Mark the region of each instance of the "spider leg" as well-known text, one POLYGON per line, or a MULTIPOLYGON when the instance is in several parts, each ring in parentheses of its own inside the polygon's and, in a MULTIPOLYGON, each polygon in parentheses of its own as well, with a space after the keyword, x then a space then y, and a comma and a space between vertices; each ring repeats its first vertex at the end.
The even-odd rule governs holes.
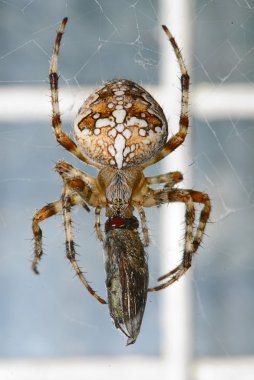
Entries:
POLYGON ((76 256, 75 245, 73 238, 72 224, 71 217, 71 200, 70 191, 66 185, 64 192, 62 196, 62 205, 63 213, 64 225, 66 240, 66 255, 70 262, 77 275, 83 284, 90 293, 92 295, 102 304, 106 304, 106 301, 97 295, 96 293, 89 284, 86 279, 76 260, 76 256))
POLYGON ((179 121, 179 130, 176 134, 171 137, 159 153, 152 159, 143 165, 141 166, 144 168, 153 164, 159 161, 165 157, 183 143, 186 137, 188 129, 189 123, 188 111, 189 107, 189 84, 190 80, 189 75, 180 50, 173 36, 169 30, 165 25, 161 25, 168 38, 172 46, 180 68, 181 74, 181 109, 179 121))
POLYGON ((148 229, 146 221, 146 216, 143 207, 142 208, 139 204, 137 207, 140 217, 142 230, 143 234, 144 245, 146 248, 149 244, 149 236, 148 229))
MULTIPOLYGON (((34 238, 34 257, 32 263, 32 270, 37 274, 39 274, 38 268, 38 264, 43 254, 42 243, 42 231, 40 227, 40 223, 44 220, 52 216, 57 214, 62 211, 62 203, 61 199, 56 201, 48 204, 36 212, 33 217, 32 222, 32 227, 34 238)), ((78 195, 71 197, 71 205, 79 204, 81 200, 78 195)))
POLYGON ((193 226, 195 219, 195 211, 192 198, 189 193, 182 190, 171 190, 168 195, 168 202, 184 202, 186 207, 185 220, 186 220, 185 241, 183 256, 181 264, 171 271, 164 276, 160 277, 159 280, 172 276, 169 281, 164 284, 149 289, 149 291, 157 291, 166 287, 176 281, 190 268, 194 251, 193 244, 193 226))
POLYGON ((55 169, 61 176, 64 180, 70 178, 78 178, 82 180, 85 183, 90 186, 94 186, 96 182, 95 178, 79 170, 63 160, 59 160, 56 165, 55 169))
MULTIPOLYGON (((96 195, 94 195, 93 189, 97 187, 94 178, 80 171, 74 167, 64 161, 59 161, 56 166, 56 170, 61 176, 66 183, 76 191, 78 192, 81 197, 85 199, 85 201, 89 202, 96 198, 96 195), (81 182, 77 183, 79 179, 81 182)), ((103 237, 101 229, 100 217, 101 207, 99 206, 95 206, 95 227, 98 239, 101 241, 103 240, 103 237)))
MULTIPOLYGON (((56 139, 62 146, 73 154, 78 158, 87 164, 91 164, 91 162, 85 158, 79 150, 76 144, 71 140, 67 134, 63 132, 60 111, 59 107, 58 84, 58 60, 60 45, 63 33, 68 19, 64 18, 58 31, 54 46, 53 53, 50 65, 49 76, 51 92, 52 114, 52 124, 56 139)), ((92 165, 96 166, 95 164, 92 165)))
POLYGON ((105 200, 100 198, 100 193, 98 189, 96 179, 83 172, 82 172, 66 162, 61 160, 57 162, 55 169, 59 174, 62 178, 65 185, 68 184, 68 187, 73 190, 75 194, 77 193, 83 200, 84 203, 96 208, 100 204, 102 208, 106 206, 105 200))
POLYGON ((158 291, 170 285, 176 281, 188 270, 191 265, 193 255, 197 250, 202 240, 206 224, 210 214, 211 207, 209 198, 207 194, 197 191, 192 190, 172 189, 165 192, 166 188, 159 190, 154 190, 152 196, 148 196, 142 205, 150 207, 160 204, 170 202, 181 202, 185 203, 186 209, 186 220, 185 243, 183 256, 181 264, 169 272, 158 279, 160 281, 170 277, 166 282, 158 286, 147 289, 150 291, 158 291), (196 232, 193 238, 193 226, 195 218, 194 202, 203 204, 203 208, 201 212, 196 232))
MULTIPOLYGON (((191 190, 187 190, 192 198, 193 202, 197 203, 201 203, 204 205, 200 215, 199 221, 193 241, 193 246, 192 257, 194 254, 197 250, 202 240, 206 224, 210 214, 211 207, 210 200, 207 194, 197 191, 191 190)), ((161 281, 171 276, 175 273, 182 270, 182 264, 179 265, 179 266, 159 278, 158 281, 161 281)))
POLYGON ((95 178, 92 177, 83 172, 82 172, 66 162, 61 160, 56 165, 55 169, 61 176, 65 184, 68 184, 69 188, 78 193, 85 203, 91 204, 95 209, 95 227, 98 239, 101 241, 103 240, 103 237, 101 229, 100 216, 101 209, 102 207, 98 205, 98 191, 96 191, 97 187, 95 178))
POLYGON ((193 202, 203 204, 203 208, 200 215, 199 222, 198 224, 196 233, 194 237, 193 244, 194 252, 196 252, 202 240, 207 222, 209 218, 211 210, 211 204, 209 196, 205 193, 193 190, 189 190, 189 192, 193 200, 193 202))
POLYGON ((148 177, 145 177, 146 181, 148 185, 152 184, 156 184, 165 183, 165 186, 169 188, 171 188, 176 184, 182 181, 183 180, 183 176, 181 172, 175 171, 177 172, 170 172, 165 174, 148 177))
POLYGON ((95 209, 95 227, 98 239, 101 241, 103 241, 103 235, 102 235, 100 219, 101 207, 97 206, 95 209))

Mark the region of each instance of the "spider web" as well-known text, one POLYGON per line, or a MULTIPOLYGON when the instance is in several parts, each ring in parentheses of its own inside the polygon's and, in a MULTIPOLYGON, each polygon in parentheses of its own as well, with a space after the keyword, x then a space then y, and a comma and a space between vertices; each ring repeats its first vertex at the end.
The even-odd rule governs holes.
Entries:
MULTIPOLYGON (((77 280, 73 280, 71 270, 64 258, 64 241, 61 217, 52 218, 43 224, 45 256, 41 263, 39 279, 30 274, 29 261, 32 250, 30 220, 35 210, 61 195, 61 183, 53 169, 55 161, 63 159, 84 170, 76 160, 57 146, 50 129, 50 108, 47 72, 56 30, 62 17, 67 15, 69 19, 60 54, 60 95, 64 129, 68 131, 84 95, 97 85, 115 77, 126 77, 154 90, 160 100, 159 88, 162 68, 166 57, 161 52, 160 39, 162 16, 157 1, 128 0, 114 1, 93 0, 81 1, 59 0, 54 2, 38 0, 28 1, 0 1, 0 26, 1 30, 0 75, 1 99, 4 106, 1 111, 1 153, 2 158, 0 223, 1 227, 1 290, 0 296, 4 311, 0 317, 1 326, 2 356, 39 356, 113 354, 126 354, 126 349, 122 347, 122 337, 112 330, 107 309, 98 305, 87 295, 77 280), (108 340, 111 344, 106 351, 102 348, 108 340), (11 99, 12 103, 5 103, 3 99, 11 99), (10 306, 10 297, 16 301, 10 306)), ((253 284, 252 234, 253 224, 253 142, 254 132, 252 122, 253 110, 247 105, 253 95, 251 86, 254 79, 253 62, 254 45, 253 0, 223 0, 205 1, 197 0, 189 21, 194 30, 190 61, 192 84, 192 125, 189 136, 192 141, 192 153, 183 164, 175 166, 176 158, 169 162, 169 170, 181 170, 193 188, 210 193, 213 205, 213 213, 204 244, 194 261, 193 287, 194 351, 197 356, 212 355, 244 355, 254 353, 251 323, 254 310, 251 291, 253 284), (215 111, 216 100, 221 99, 215 111), (237 103, 234 108, 229 100, 237 103)), ((95 239, 93 212, 84 216, 84 211, 75 209, 73 216, 75 223, 75 239, 79 245, 80 261, 93 285, 100 294, 104 295, 104 277, 102 247, 95 239)), ((159 355, 161 334, 159 324, 158 297, 151 296, 139 341, 127 352, 159 355)), ((152 280, 156 279, 159 272, 158 255, 161 236, 156 222, 160 215, 158 210, 149 210, 148 217, 152 243, 149 253, 152 280)), ((170 126, 175 125, 179 114, 179 99, 166 99, 162 98, 162 105, 170 119, 170 126)), ((153 175, 165 169, 157 165, 146 172, 153 175)), ((95 175, 93 168, 84 168, 90 174, 95 175)))

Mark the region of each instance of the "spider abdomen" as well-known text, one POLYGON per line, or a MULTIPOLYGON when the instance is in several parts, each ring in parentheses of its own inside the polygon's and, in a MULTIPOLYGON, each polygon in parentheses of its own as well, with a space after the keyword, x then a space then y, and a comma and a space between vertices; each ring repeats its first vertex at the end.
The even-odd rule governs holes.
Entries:
POLYGON ((161 108, 149 93, 140 86, 128 80, 122 79, 117 79, 106 83, 104 86, 96 90, 84 103, 81 107, 75 122, 74 127, 75 138, 80 149, 85 156, 93 162, 103 166, 112 166, 120 169, 140 165, 148 161, 156 155, 166 143, 168 131, 166 118, 161 108))

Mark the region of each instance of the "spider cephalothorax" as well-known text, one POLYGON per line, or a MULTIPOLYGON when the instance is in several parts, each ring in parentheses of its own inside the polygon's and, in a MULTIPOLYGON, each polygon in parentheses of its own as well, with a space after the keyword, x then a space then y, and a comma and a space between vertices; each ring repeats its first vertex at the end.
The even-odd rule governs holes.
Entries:
POLYGON ((181 109, 178 132, 168 139, 167 121, 162 109, 149 93, 137 84, 125 79, 116 79, 106 83, 89 96, 80 109, 74 124, 74 133, 77 144, 72 141, 68 135, 63 132, 59 108, 58 93, 58 77, 57 70, 60 42, 68 18, 64 18, 56 38, 49 74, 51 89, 52 107, 53 111, 52 124, 57 141, 64 147, 82 161, 99 169, 98 177, 93 177, 77 169, 62 160, 57 163, 56 170, 62 177, 64 186, 61 198, 37 211, 33 218, 33 230, 35 242, 35 253, 32 266, 34 271, 38 273, 37 267, 42 254, 42 234, 39 223, 49 217, 62 211, 63 215, 66 240, 66 254, 78 276, 90 293, 101 303, 106 303, 89 285, 77 262, 71 222, 71 208, 75 205, 81 205, 86 209, 95 208, 95 226, 98 238, 104 241, 109 309, 114 322, 128 337, 128 343, 133 343, 138 335, 145 307, 147 291, 155 291, 165 288, 180 278, 191 267, 192 258, 201 242, 210 212, 210 201, 207 194, 189 189, 180 189, 175 187, 183 178, 181 172, 171 172, 147 178, 143 172, 145 168, 161 160, 182 144, 186 137, 189 123, 188 113, 189 91, 189 76, 177 43, 167 27, 162 26, 170 41, 179 64, 181 75, 181 109), (182 261, 178 266, 158 279, 160 285, 148 289, 148 268, 144 249, 149 243, 144 207, 151 207, 170 202, 180 202, 185 204, 186 212, 186 224, 184 248, 182 261), (197 227, 194 231, 195 212, 194 203, 203 204, 197 227), (106 210, 105 239, 101 230, 100 215, 102 207, 106 210), (135 208, 139 214, 143 236, 143 243, 138 232, 139 221, 133 214, 135 208), (156 189, 150 185, 165 184, 156 189))

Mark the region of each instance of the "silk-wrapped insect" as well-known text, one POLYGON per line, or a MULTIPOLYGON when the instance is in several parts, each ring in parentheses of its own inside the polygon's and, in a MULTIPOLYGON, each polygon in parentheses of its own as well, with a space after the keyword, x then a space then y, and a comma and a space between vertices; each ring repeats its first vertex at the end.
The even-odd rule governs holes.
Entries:
POLYGON ((163 26, 164 31, 169 39, 179 65, 181 76, 181 106, 178 131, 168 137, 168 126, 167 119, 161 107, 151 95, 138 84, 123 78, 115 79, 105 83, 88 97, 81 106, 74 123, 74 135, 76 143, 63 131, 59 106, 58 81, 58 59, 61 40, 68 18, 64 18, 57 34, 52 57, 49 76, 51 91, 52 115, 52 126, 58 143, 84 163, 93 166, 99 171, 96 178, 76 168, 64 161, 59 161, 55 167, 64 182, 62 196, 56 201, 48 204, 35 213, 32 224, 34 239, 34 258, 32 264, 33 271, 38 274, 38 263, 42 256, 42 232, 39 223, 55 214, 62 213, 63 217, 66 241, 66 254, 77 275, 89 292, 102 304, 107 303, 92 288, 86 279, 77 262, 71 222, 71 208, 76 205, 81 205, 87 209, 91 207, 95 209, 95 227, 98 239, 104 244, 107 292, 110 314, 115 324, 128 338, 127 344, 134 343, 139 333, 146 303, 147 291, 157 291, 167 287, 177 280, 190 268, 193 256, 201 243, 210 211, 210 201, 207 194, 190 189, 182 189, 175 186, 183 179, 182 173, 175 171, 150 177, 144 175, 144 169, 158 162, 172 152, 183 143, 187 134, 189 122, 189 76, 180 49, 168 28, 163 26), (160 284, 148 289, 148 269, 144 246, 148 246, 149 240, 144 208, 157 206, 172 202, 179 202, 185 204, 186 214, 186 227, 182 261, 178 266, 158 279, 160 284), (194 228, 195 216, 194 203, 202 204, 203 208, 196 229, 194 228), (101 230, 100 217, 101 209, 105 209, 106 220, 105 238, 101 230), (136 208, 141 222, 142 242, 138 232, 138 222, 133 213, 136 208))
POLYGON ((107 220, 105 227, 106 236, 104 242, 107 297, 110 315, 116 327, 120 329, 128 338, 127 345, 134 343, 139 333, 147 300, 148 278, 148 266, 146 253, 138 232, 138 219, 133 216, 129 219, 123 219, 119 217, 115 217, 107 220))

